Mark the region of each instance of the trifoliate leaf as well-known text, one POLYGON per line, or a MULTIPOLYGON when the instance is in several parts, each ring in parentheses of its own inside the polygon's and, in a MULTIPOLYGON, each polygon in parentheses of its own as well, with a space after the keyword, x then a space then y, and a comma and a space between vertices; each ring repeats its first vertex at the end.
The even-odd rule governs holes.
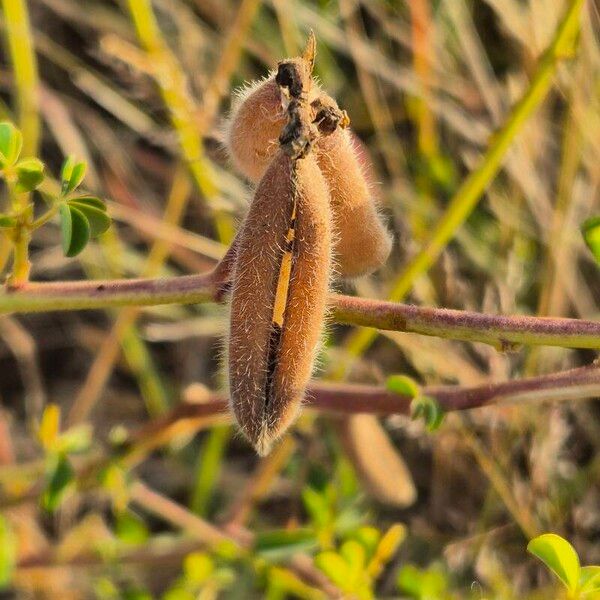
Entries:
POLYGON ((411 417, 414 421, 419 418, 423 418, 425 422, 426 426, 429 431, 437 430, 443 421, 445 413, 435 398, 427 396, 420 396, 413 399, 411 403, 411 417))
POLYGON ((64 162, 61 171, 61 190, 63 195, 70 193, 78 187, 84 178, 86 170, 86 162, 77 162, 74 155, 69 155, 64 162))
POLYGON ((68 201, 69 207, 74 208, 80 211, 88 221, 90 228, 90 233, 91 237, 96 237, 107 231, 110 227, 111 221, 110 217, 104 211, 89 204, 75 201, 68 201))

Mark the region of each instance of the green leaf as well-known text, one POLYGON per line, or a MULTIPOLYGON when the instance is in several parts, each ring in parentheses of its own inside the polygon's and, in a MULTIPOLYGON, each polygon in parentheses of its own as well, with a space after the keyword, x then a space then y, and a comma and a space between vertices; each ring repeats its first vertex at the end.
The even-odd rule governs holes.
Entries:
POLYGON ((570 543, 560 536, 555 534, 550 533, 541 535, 530 541, 527 547, 528 551, 539 559, 558 577, 569 591, 573 594, 577 589, 580 576, 580 565, 579 558, 575 550, 570 543))
POLYGON ((20 161, 15 167, 17 176, 16 192, 28 192, 32 191, 38 187, 44 179, 44 166, 42 162, 35 158, 29 158, 20 161))
POLYGON ((70 202, 75 202, 80 204, 84 204, 100 210, 106 212, 107 208, 106 203, 98 197, 85 195, 87 196, 79 196, 71 199, 70 202))
POLYGON ((434 431, 438 429, 443 421, 445 413, 435 398, 427 396, 420 396, 413 399, 411 403, 411 417, 414 421, 419 418, 423 418, 425 422, 426 426, 429 431, 434 431))
POLYGON ((81 203, 77 201, 69 201, 68 203, 70 208, 74 208, 81 212, 87 220, 89 224, 91 237, 96 237, 107 231, 111 223, 110 217, 102 210, 88 204, 81 203))
POLYGON ((587 245, 598 263, 600 264, 600 216, 596 216, 588 219, 581 225, 581 231, 587 245))
POLYGON ((71 243, 67 257, 73 257, 80 253, 85 247, 89 241, 91 232, 89 223, 84 215, 80 211, 75 208, 70 207, 72 223, 72 234, 71 243))
POLYGON ((352 574, 348 564, 340 555, 332 551, 326 551, 319 554, 315 557, 315 566, 319 569, 335 584, 343 590, 347 590, 348 584, 352 578, 352 574))
POLYGON ((397 578, 397 585, 399 590, 414 598, 421 600, 437 600, 442 597, 448 586, 446 575, 438 565, 434 565, 422 570, 411 564, 406 564, 399 570, 397 578))
POLYGON ((331 512, 327 498, 316 490, 310 487, 307 487, 302 490, 302 498, 306 509, 315 525, 320 528, 327 526, 331 521, 331 512))
POLYGON ((102 486, 111 498, 114 512, 118 514, 125 511, 129 502, 130 496, 130 481, 127 471, 118 462, 112 462, 103 469, 98 476, 102 486))
POLYGON ((48 483, 42 499, 42 504, 45 509, 50 512, 54 512, 61 504, 74 481, 74 472, 68 459, 63 453, 56 456, 51 460, 47 475, 48 483))
POLYGON ((67 204, 62 204, 59 209, 60 213, 63 253, 68 257, 73 257, 80 253, 86 246, 90 238, 90 226, 86 218, 81 211, 67 204))
POLYGON ((357 540, 348 540, 341 545, 340 554, 344 559, 350 568, 350 570, 354 573, 360 572, 364 570, 366 563, 366 553, 364 548, 357 540))
POLYGON ((61 204, 59 208, 59 212, 61 228, 61 233, 63 253, 68 256, 69 249, 71 244, 72 234, 72 224, 71 213, 68 204, 61 204))
POLYGON ((86 170, 86 162, 77 162, 74 155, 69 155, 64 162, 61 171, 61 183, 62 181, 61 190, 63 195, 70 193, 78 187, 84 178, 86 170))
POLYGON ((377 548, 381 535, 380 531, 376 528, 371 526, 364 526, 352 533, 351 537, 361 543, 369 557, 373 556, 377 548))
POLYGON ((92 439, 92 428, 89 422, 72 427, 63 433, 59 435, 55 445, 57 451, 67 454, 80 453, 88 450, 91 445, 92 439))
POLYGON ((589 594, 600 592, 600 566, 585 566, 580 569, 579 586, 580 595, 584 597, 589 594))
POLYGON ((312 529, 302 528, 303 529, 288 530, 282 529, 269 531, 257 534, 255 542, 255 549, 263 558, 267 558, 272 561, 283 560, 300 551, 309 551, 318 547, 318 542, 312 529))
POLYGON ((7 215, 0 215, 0 228, 11 228, 15 226, 17 224, 17 220, 13 217, 11 217, 7 215))
POLYGON ((144 521, 129 511, 126 511, 119 513, 115 527, 115 533, 122 542, 132 545, 140 545, 145 543, 148 541, 149 535, 148 529, 144 521))
POLYGON ((0 589, 4 589, 10 585, 16 562, 17 546, 17 541, 9 522, 3 515, 0 515, 0 589))
POLYGON ((185 577, 189 582, 197 586, 201 585, 213 574, 215 565, 213 560, 208 554, 201 552, 193 552, 186 556, 183 563, 183 569, 185 577))
POLYGON ((407 396, 411 398, 414 398, 420 394, 420 386, 410 377, 403 375, 391 375, 386 382, 386 386, 388 390, 397 394, 407 396))
POLYGON ((0 168, 2 168, 15 164, 21 151, 22 145, 22 134, 12 123, 4 121, 6 122, 0 122, 0 168))

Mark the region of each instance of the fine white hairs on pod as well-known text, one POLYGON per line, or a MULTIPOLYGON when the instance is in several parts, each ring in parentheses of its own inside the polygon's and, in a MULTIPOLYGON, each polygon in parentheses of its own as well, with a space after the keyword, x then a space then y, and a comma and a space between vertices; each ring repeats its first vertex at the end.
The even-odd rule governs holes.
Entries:
POLYGON ((330 271, 331 241, 331 223, 328 188, 312 154, 296 161, 280 150, 275 156, 259 184, 249 211, 237 240, 237 250, 231 295, 230 328, 228 351, 230 398, 232 411, 241 430, 261 456, 267 454, 273 442, 287 429, 298 413, 307 383, 310 377, 325 318, 330 271))
MULTIPOLYGON (((371 166, 362 156, 349 129, 337 128, 330 136, 323 136, 315 142, 316 160, 329 188, 334 232, 334 253, 336 260, 336 270, 342 277, 353 278, 368 274, 383 265, 391 252, 392 238, 379 214, 372 187, 366 172, 371 166)), ((315 55, 315 40, 312 33, 302 56, 280 62, 278 70, 263 80, 250 85, 240 95, 235 103, 227 126, 226 143, 234 165, 240 172, 253 182, 259 181, 279 148, 278 139, 286 122, 285 112, 288 100, 281 75, 287 65, 292 65, 309 75, 305 93, 307 102, 325 109, 338 107, 335 101, 322 91, 311 76, 315 55)), ((295 91, 287 89, 293 97, 295 91)))

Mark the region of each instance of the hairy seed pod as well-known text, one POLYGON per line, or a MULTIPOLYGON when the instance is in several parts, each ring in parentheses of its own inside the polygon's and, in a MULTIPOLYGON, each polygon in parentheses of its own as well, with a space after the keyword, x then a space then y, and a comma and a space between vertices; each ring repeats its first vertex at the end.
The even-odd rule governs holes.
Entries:
POLYGON ((351 130, 338 128, 331 135, 322 137, 315 147, 318 164, 328 184, 331 197, 331 207, 336 235, 335 252, 339 274, 345 277, 356 277, 368 274, 384 264, 389 256, 392 246, 391 235, 381 220, 365 171, 372 167, 360 158, 351 130))
POLYGON ((281 90, 275 80, 275 74, 271 74, 267 79, 257 82, 242 90, 233 104, 231 116, 228 122, 225 137, 230 156, 236 169, 251 181, 259 181, 279 147, 278 138, 286 121, 281 90))
POLYGON ((231 407, 240 428, 261 455, 267 454, 273 441, 284 432, 294 419, 300 407, 306 385, 311 374, 325 316, 330 271, 331 233, 329 198, 327 187, 313 155, 294 161, 281 150, 276 155, 259 184, 239 236, 232 286, 228 351, 231 407))
POLYGON ((312 74, 316 48, 316 39, 311 31, 302 56, 281 61, 276 71, 263 80, 250 85, 242 90, 233 104, 225 136, 230 155, 236 168, 251 181, 259 181, 279 148, 278 138, 287 120, 286 113, 288 102, 292 99, 302 98, 310 102, 318 88, 313 85, 312 74))
MULTIPOLYGON (((315 145, 317 160, 330 190, 334 226, 336 231, 335 254, 337 261, 337 271, 341 276, 350 278, 368 274, 384 264, 390 253, 392 245, 391 237, 378 212, 372 188, 365 174, 372 166, 361 156, 352 133, 348 130, 337 128, 329 135, 323 135, 315 145)), ((275 78, 270 78, 251 87, 235 106, 227 134, 228 148, 235 166, 252 181, 258 181, 265 171, 278 148, 277 140, 285 124, 284 99, 275 78)), ((336 103, 313 86, 308 96, 315 96, 313 104, 325 98, 325 104, 337 107, 336 103)))

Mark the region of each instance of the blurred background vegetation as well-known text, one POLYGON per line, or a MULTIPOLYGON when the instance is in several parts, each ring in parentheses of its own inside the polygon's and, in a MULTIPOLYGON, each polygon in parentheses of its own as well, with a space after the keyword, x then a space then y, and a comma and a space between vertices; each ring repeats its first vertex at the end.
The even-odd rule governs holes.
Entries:
MULTIPOLYGON (((223 416, 188 420, 141 437, 137 446, 123 440, 185 398, 197 402, 222 385, 219 357, 227 311, 217 304, 32 315, 0 318, 0 579, 7 598, 424 598, 558 598, 554 582, 525 551, 528 539, 548 530, 560 532, 575 545, 584 563, 600 563, 600 404, 504 406, 448 416, 435 434, 402 415, 379 421, 363 414, 340 420, 308 412, 269 457, 259 460, 223 416)), ((397 241, 390 262, 374 276, 337 287, 366 297, 387 298, 396 288, 402 267, 422 246, 467 174, 473 170, 529 84, 571 1, 545 0, 122 0, 3 0, 0 15, 0 119, 13 120, 23 131, 25 156, 39 156, 54 176, 68 153, 88 162, 84 188, 106 200, 115 225, 74 260, 62 256, 59 227, 41 228, 32 244, 32 280, 162 276, 207 271, 224 253, 251 195, 250 186, 231 170, 222 147, 222 126, 235 88, 265 75, 281 58, 297 54, 311 28, 319 41, 316 72, 324 88, 348 111, 354 130, 373 160, 381 206, 397 241)), ((519 130, 498 175, 430 272, 415 281, 408 298, 413 303, 494 313, 599 318, 600 274, 579 233, 580 223, 600 211, 600 6, 592 0, 583 7, 579 40, 555 68, 552 90, 519 130)), ((349 381, 381 384, 390 373, 405 373, 422 383, 474 384, 545 373, 592 362, 595 352, 552 348, 519 348, 503 353, 487 346, 391 332, 366 341, 354 328, 330 326, 321 362, 321 377, 335 376, 341 364, 349 381)), ((8 262, 8 244, 0 236, 0 268, 8 262)))

